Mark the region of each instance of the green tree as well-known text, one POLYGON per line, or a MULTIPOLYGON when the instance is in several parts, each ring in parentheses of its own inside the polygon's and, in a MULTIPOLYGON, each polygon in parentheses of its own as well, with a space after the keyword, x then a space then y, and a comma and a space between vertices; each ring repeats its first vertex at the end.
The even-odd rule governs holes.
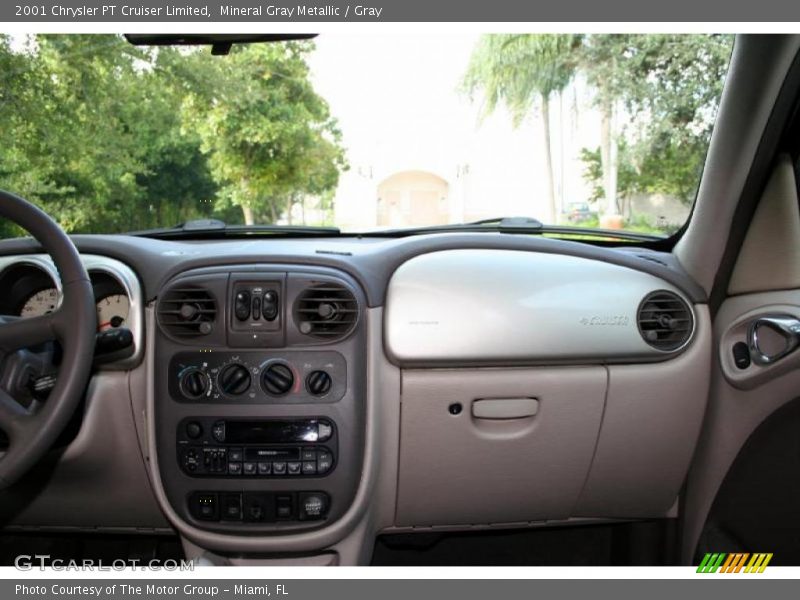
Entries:
MULTIPOLYGON (((173 225, 196 217, 218 217, 230 222, 242 222, 244 209, 254 218, 274 220, 305 194, 330 194, 345 164, 338 131, 326 104, 312 89, 305 60, 310 44, 276 44, 239 48, 229 57, 211 57, 208 51, 167 48, 134 48, 119 36, 78 35, 62 36, 30 36, 24 48, 2 35, 0 41, 0 186, 30 199, 56 217, 67 231, 111 232, 173 225)), ((3 223, 0 236, 20 233, 3 223)))
POLYGON ((314 46, 309 42, 293 42, 285 44, 264 44, 235 49, 232 53, 213 64, 207 80, 193 86, 184 101, 185 129, 198 131, 214 178, 220 186, 220 205, 232 204, 241 208, 245 222, 249 224, 263 218, 275 223, 284 211, 291 215, 291 207, 305 195, 318 195, 335 188, 341 170, 346 168, 344 151, 340 143, 340 133, 325 101, 313 90, 305 57, 314 46))
POLYGON ((504 104, 511 114, 516 127, 538 107, 541 111, 544 149, 547 176, 548 204, 552 222, 556 221, 559 213, 556 202, 551 144, 550 104, 553 94, 561 92, 573 78, 576 66, 574 49, 580 44, 580 37, 572 35, 526 34, 482 35, 473 53, 461 87, 472 97, 478 92, 482 93, 484 100, 484 115, 492 113, 499 104, 504 104))
MULTIPOLYGON (((688 203, 692 201, 705 157, 731 51, 732 36, 710 35, 677 35, 592 35, 585 38, 579 52, 581 68, 590 84, 597 90, 596 101, 603 118, 600 153, 600 171, 588 164, 587 172, 589 181, 603 184, 606 214, 618 211, 617 196, 639 192, 668 194, 688 203), (623 111, 627 118, 627 127, 614 126, 618 111, 623 111)), ((583 157, 590 162, 598 157, 587 150, 583 157)))
POLYGON ((5 126, 0 134, 0 185, 41 205, 69 231, 124 231, 158 225, 212 210, 216 189, 200 149, 200 137, 180 134, 181 95, 154 64, 157 53, 134 48, 118 36, 39 36, 30 38, 26 48, 12 51, 7 37, 0 45, 2 89, 0 110, 5 126))

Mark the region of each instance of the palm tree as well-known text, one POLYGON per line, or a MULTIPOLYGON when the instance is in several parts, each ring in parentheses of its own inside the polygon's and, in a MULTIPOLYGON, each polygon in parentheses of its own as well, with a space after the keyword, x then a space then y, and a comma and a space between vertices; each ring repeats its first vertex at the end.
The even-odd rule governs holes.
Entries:
POLYGON ((482 116, 490 115, 501 102, 511 113, 515 127, 519 126, 529 114, 539 107, 543 124, 543 131, 549 206, 552 222, 556 221, 559 212, 556 203, 553 162, 551 148, 550 104, 552 94, 561 92, 571 81, 576 69, 575 51, 581 44, 580 36, 563 34, 499 34, 482 36, 473 52, 463 83, 464 90, 472 96, 478 91, 482 92, 485 99, 482 116))

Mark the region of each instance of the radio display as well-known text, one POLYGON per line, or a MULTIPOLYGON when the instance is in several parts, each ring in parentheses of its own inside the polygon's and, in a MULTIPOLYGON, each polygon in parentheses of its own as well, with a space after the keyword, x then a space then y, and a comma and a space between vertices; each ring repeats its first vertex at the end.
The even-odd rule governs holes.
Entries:
POLYGON ((319 438, 318 421, 312 420, 294 422, 288 421, 228 421, 225 425, 225 441, 229 444, 262 444, 316 442, 319 438))

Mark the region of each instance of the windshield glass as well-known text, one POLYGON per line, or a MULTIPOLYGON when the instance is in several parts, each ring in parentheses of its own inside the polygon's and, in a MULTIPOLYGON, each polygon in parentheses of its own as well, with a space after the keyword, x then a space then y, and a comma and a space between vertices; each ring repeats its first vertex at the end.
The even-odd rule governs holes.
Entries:
MULTIPOLYGON (((70 232, 109 233, 168 227, 196 219, 218 219, 228 224, 333 225, 350 232, 461 223, 504 216, 534 218, 545 224, 671 234, 687 220, 698 185, 734 39, 726 35, 325 35, 311 40, 234 46, 228 56, 213 56, 208 47, 134 47, 119 35, 0 35, 0 187, 37 203, 70 232)), ((16 236, 21 232, 0 221, 0 237, 16 236)))

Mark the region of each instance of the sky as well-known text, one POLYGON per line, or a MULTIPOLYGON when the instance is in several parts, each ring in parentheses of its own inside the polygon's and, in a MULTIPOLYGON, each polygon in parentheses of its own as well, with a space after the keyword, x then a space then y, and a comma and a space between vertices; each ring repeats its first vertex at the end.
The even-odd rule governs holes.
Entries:
POLYGON ((375 161, 377 156, 388 163, 421 162, 438 162, 460 155, 459 151, 477 124, 478 109, 457 91, 458 84, 467 66, 477 35, 338 35, 328 34, 316 38, 317 50, 309 60, 316 89, 329 102, 332 112, 339 120, 351 161, 356 164, 375 161))
MULTIPOLYGON (((481 98, 472 100, 458 89, 479 34, 432 34, 346 35, 324 34, 316 38, 316 51, 308 58, 315 88, 328 101, 333 115, 338 119, 351 168, 375 169, 377 181, 394 172, 417 169, 434 172, 452 183, 455 172, 466 165, 470 172, 470 201, 478 211, 471 211, 476 218, 510 215, 542 218, 547 196, 541 120, 535 111, 516 129, 507 112, 501 107, 491 115, 481 119, 481 98)), ((564 99, 564 120, 559 127, 561 112, 558 105, 553 107, 553 152, 559 154, 559 134, 568 130, 570 97, 564 99)), ((580 174, 582 166, 568 160, 569 171, 563 180, 575 190, 569 196, 585 200, 585 188, 580 174)), ((583 131, 572 132, 568 137, 581 147, 595 145, 598 134, 592 127, 583 131)), ((350 175, 344 174, 339 190, 347 186, 350 175)), ((355 191, 348 191, 347 202, 356 202, 355 191)), ((572 156, 576 155, 574 148, 566 151, 572 156)))

